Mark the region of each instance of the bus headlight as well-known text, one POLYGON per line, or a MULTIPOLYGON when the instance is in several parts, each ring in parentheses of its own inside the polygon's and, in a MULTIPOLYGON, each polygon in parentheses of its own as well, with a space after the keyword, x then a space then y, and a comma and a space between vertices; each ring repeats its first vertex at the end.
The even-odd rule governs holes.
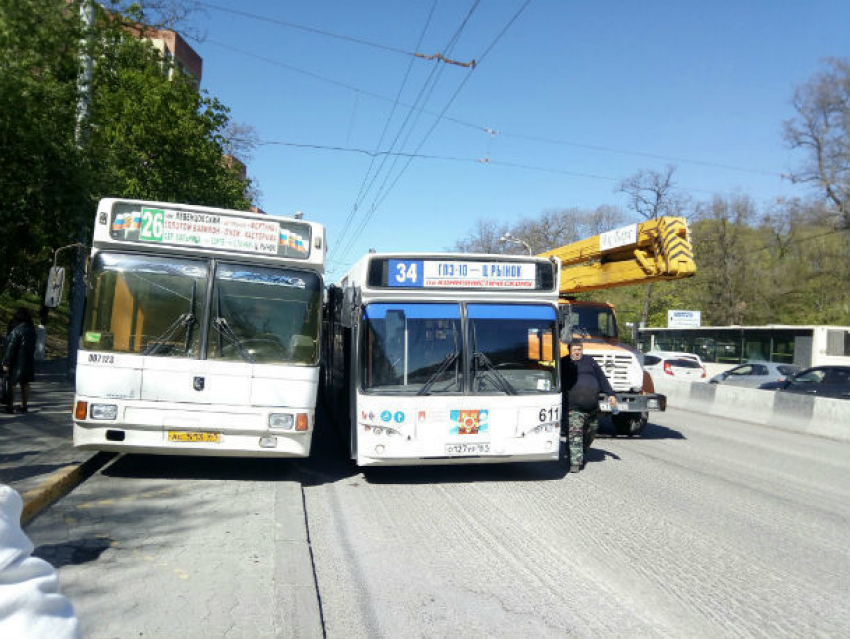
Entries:
POLYGON ((647 404, 647 408, 652 409, 658 409, 659 407, 659 403, 657 399, 648 399, 647 404))
POLYGON ((90 417, 94 420, 113 420, 117 419, 118 409, 117 405, 111 404, 92 404, 91 407, 90 417))
POLYGON ((294 419, 292 414, 273 414, 275 413, 269 415, 269 428, 272 428, 286 430, 292 430, 294 423, 294 419))

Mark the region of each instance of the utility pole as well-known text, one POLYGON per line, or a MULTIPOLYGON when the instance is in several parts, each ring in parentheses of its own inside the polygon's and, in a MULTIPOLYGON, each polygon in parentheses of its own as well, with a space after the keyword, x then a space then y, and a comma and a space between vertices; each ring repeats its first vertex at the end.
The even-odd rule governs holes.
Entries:
MULTIPOLYGON (((78 150, 82 152, 85 148, 88 140, 88 122, 93 74, 93 63, 89 47, 89 39, 94 22, 95 10, 93 0, 83 0, 80 6, 80 15, 82 27, 79 56, 80 72, 78 78, 78 95, 76 119, 75 138, 78 150)), ((81 246, 78 250, 70 290, 70 313, 68 333, 68 378, 75 377, 79 338, 82 328, 85 299, 85 279, 87 224, 83 221, 80 228, 78 238, 81 246)))

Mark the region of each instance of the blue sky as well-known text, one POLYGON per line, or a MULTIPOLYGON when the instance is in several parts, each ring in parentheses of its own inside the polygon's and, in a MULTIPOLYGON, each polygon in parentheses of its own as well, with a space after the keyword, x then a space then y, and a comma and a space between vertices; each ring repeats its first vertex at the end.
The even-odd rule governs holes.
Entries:
POLYGON ((794 88, 820 69, 825 56, 850 57, 850 3, 846 0, 715 2, 533 0, 504 32, 526 0, 445 0, 292 2, 211 0, 189 22, 205 38, 190 43, 204 59, 203 87, 232 109, 232 120, 253 126, 262 142, 248 163, 249 176, 258 180, 264 211, 286 216, 298 211, 327 225, 330 250, 327 281, 334 281, 367 250, 425 251, 449 249, 481 218, 509 222, 554 208, 626 205, 623 196, 615 192, 618 182, 639 170, 676 165, 678 185, 697 200, 739 191, 766 205, 777 198, 811 194, 781 178, 801 159, 783 146, 782 122, 792 116, 790 101, 794 88), (287 146, 293 144, 344 149, 388 150, 401 129, 394 151, 439 157, 387 159, 376 179, 366 178, 371 158, 361 152, 287 146), (412 51, 443 54, 458 61, 480 60, 474 70, 410 57, 412 51), (273 21, 295 24, 376 44, 382 48, 279 25, 273 21), (409 107, 393 104, 398 93, 402 103, 412 106, 423 93, 425 113, 408 118, 409 107), (261 20, 212 8, 221 7, 268 18, 261 20), (474 6, 453 47, 449 44, 474 6))

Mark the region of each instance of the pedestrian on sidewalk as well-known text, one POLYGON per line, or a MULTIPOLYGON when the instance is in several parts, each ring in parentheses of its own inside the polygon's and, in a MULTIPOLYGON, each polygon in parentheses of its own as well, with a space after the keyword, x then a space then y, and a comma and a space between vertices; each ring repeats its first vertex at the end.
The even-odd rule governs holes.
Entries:
POLYGON ((24 413, 28 411, 30 384, 34 379, 36 334, 31 315, 25 308, 18 308, 10 324, 11 330, 7 336, 2 365, 4 375, 8 376, 9 391, 7 403, 5 409, 8 414, 14 412, 14 386, 20 384, 22 397, 20 412, 24 413))
POLYGON ((583 354, 583 343, 574 339, 569 345, 569 355, 561 358, 562 404, 562 424, 566 425, 570 467, 570 472, 578 472, 584 467, 584 457, 598 430, 599 393, 605 393, 611 406, 616 406, 617 399, 607 378, 597 362, 591 357, 583 354))

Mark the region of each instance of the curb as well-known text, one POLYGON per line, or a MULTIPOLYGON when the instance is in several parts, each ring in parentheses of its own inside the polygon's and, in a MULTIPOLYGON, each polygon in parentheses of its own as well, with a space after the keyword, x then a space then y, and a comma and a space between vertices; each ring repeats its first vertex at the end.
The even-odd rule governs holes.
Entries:
POLYGON ((69 492, 109 462, 117 454, 100 452, 94 454, 84 462, 77 464, 71 464, 54 472, 45 479, 39 487, 28 491, 22 495, 23 503, 21 518, 21 526, 23 527, 49 506, 69 492))

